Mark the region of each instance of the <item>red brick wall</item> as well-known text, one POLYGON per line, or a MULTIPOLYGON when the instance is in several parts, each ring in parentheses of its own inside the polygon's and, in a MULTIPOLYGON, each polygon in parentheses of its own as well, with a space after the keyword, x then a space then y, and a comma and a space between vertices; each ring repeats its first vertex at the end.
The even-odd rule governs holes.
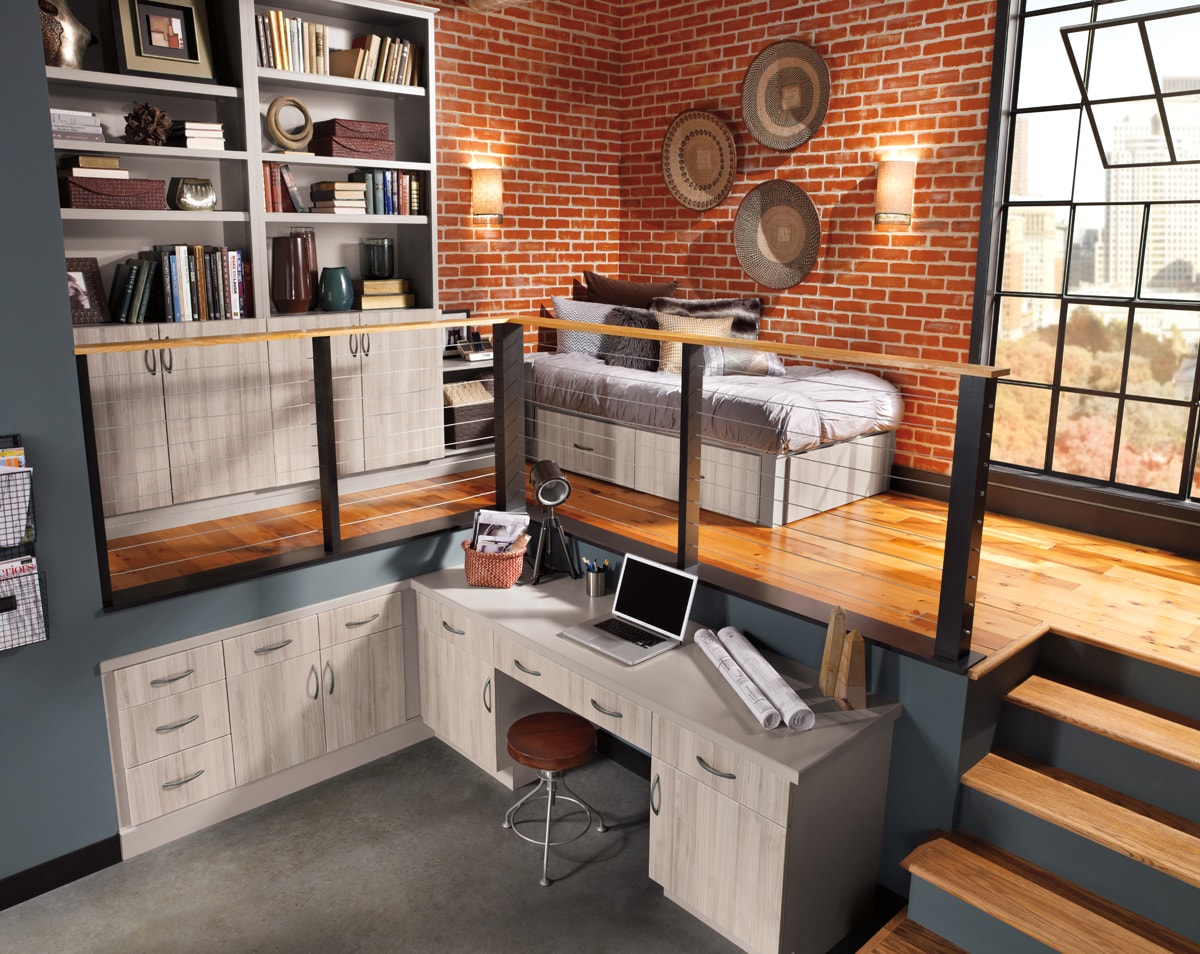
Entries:
MULTIPOLYGON (((487 310, 533 310, 587 267, 628 278, 671 277, 693 296, 753 295, 765 300, 764 334, 777 340, 940 360, 965 361, 971 324, 994 28, 994 3, 933 0, 847 0, 711 2, 676 0, 572 4, 540 0, 522 11, 485 15, 459 9, 439 16, 439 149, 442 301, 487 310), (790 153, 777 153, 753 140, 740 116, 741 79, 756 54, 773 41, 796 38, 820 52, 830 69, 832 90, 825 122, 810 141, 790 153), (773 178, 786 178, 809 193, 821 217, 822 245, 816 267, 801 284, 784 292, 763 288, 743 274, 732 244, 732 228, 739 202, 756 184, 773 178), (694 213, 673 200, 661 177, 662 135, 674 114, 695 107, 721 115, 738 142, 739 168, 733 191, 716 209, 694 213), (913 226, 905 231, 882 231, 873 227, 875 163, 891 149, 918 160, 913 226), (490 232, 470 225, 466 166, 488 153, 503 160, 509 211, 502 230, 490 232)), ((904 388, 908 410, 897 463, 944 472, 951 442, 953 380, 891 374, 904 388)))

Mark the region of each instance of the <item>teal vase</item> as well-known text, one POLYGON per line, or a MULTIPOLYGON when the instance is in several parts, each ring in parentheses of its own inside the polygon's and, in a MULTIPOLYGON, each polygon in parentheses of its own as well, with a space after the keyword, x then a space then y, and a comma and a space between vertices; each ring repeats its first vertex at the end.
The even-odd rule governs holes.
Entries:
POLYGON ((322 269, 319 281, 319 304, 321 309, 327 311, 347 311, 353 306, 354 292, 349 270, 345 267, 328 267, 322 269))

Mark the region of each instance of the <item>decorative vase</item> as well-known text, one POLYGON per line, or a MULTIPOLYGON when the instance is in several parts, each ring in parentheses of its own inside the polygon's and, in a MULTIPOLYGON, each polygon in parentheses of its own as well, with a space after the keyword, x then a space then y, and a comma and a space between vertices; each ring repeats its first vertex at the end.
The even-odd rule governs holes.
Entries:
POLYGON ((360 266, 363 279, 371 280, 386 279, 391 279, 394 271, 394 241, 389 238, 362 238, 360 242, 360 266))
POLYGON ((314 294, 311 270, 307 267, 306 240, 302 235, 289 234, 285 236, 275 236, 272 240, 272 254, 271 297, 276 312, 284 314, 299 314, 310 310, 314 294))
POLYGON ((73 14, 65 0, 39 0, 39 8, 45 65, 74 69, 82 69, 84 52, 97 39, 73 14))
POLYGON ((319 304, 322 310, 329 311, 345 311, 350 309, 354 300, 354 291, 349 269, 345 267, 326 267, 321 272, 319 283, 319 304))
POLYGON ((217 195, 212 181, 206 178, 181 177, 172 180, 172 187, 169 193, 171 207, 178 210, 199 212, 215 210, 217 203, 217 195))
POLYGON ((294 227, 290 229, 290 235, 302 237, 304 245, 304 258, 306 266, 310 274, 310 280, 312 291, 312 297, 309 305, 311 309, 316 309, 319 303, 318 298, 318 263, 315 230, 310 227, 294 227))

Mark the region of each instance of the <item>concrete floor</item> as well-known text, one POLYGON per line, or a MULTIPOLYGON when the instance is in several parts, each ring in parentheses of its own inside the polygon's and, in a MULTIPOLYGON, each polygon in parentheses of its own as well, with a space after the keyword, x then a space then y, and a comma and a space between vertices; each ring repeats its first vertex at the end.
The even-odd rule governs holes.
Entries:
POLYGON ((120 954, 212 952, 401 952, 405 954, 522 953, 611 954, 615 952, 721 954, 739 949, 672 904, 648 877, 648 787, 645 780, 604 758, 570 774, 571 787, 604 813, 611 830, 602 834, 593 830, 574 843, 551 849, 550 887, 539 886, 541 850, 499 826, 514 795, 437 740, 431 740, 98 873, 0 913, 0 950, 7 954, 120 954))

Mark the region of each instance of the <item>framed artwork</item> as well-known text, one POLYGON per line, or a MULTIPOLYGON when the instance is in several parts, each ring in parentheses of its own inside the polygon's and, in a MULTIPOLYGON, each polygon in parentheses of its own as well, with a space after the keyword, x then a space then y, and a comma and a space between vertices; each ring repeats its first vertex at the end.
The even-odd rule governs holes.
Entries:
POLYGON ((470 316, 470 309, 456 309, 452 310, 443 310, 442 315, 442 320, 454 320, 460 323, 443 328, 444 336, 444 356, 459 356, 458 346, 460 342, 467 341, 469 337, 468 323, 470 316))
POLYGON ((109 315, 97 258, 67 258, 66 263, 67 288, 73 324, 103 323, 109 321, 109 315))
POLYGON ((112 0, 118 66, 121 73, 164 76, 213 82, 212 49, 206 0, 112 0))

